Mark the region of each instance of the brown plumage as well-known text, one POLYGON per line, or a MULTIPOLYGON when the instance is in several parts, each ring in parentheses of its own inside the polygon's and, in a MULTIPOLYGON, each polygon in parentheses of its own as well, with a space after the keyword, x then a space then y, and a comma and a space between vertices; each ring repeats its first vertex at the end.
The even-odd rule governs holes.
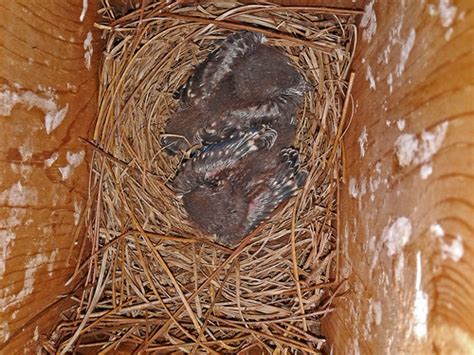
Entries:
POLYGON ((185 194, 200 187, 205 187, 214 188, 221 184, 225 179, 229 179, 234 172, 243 169, 242 162, 248 161, 245 158, 254 152, 271 151, 278 136, 276 131, 263 125, 258 129, 254 128, 244 131, 237 132, 226 139, 220 142, 205 146, 196 152, 193 157, 181 165, 178 176, 173 180, 173 189, 180 194, 185 194))
POLYGON ((194 155, 180 166, 172 187, 183 199, 183 204, 191 220, 202 230, 216 237, 217 243, 233 246, 270 216, 280 203, 290 198, 305 181, 306 173, 299 169, 298 152, 291 148, 295 135, 295 114, 304 94, 310 87, 303 78, 288 62, 288 58, 277 49, 264 44, 264 36, 249 32, 237 32, 229 37, 199 65, 179 92, 180 107, 170 119, 165 132, 174 136, 165 136, 161 141, 170 154, 186 149, 191 145, 197 144, 202 146, 194 155))
POLYGON ((291 148, 280 149, 284 139, 277 144, 278 138, 274 137, 276 131, 263 127, 258 133, 259 137, 255 137, 254 132, 248 133, 207 146, 198 152, 183 166, 173 184, 175 190, 183 195, 183 202, 190 219, 201 229, 210 234, 215 236, 218 243, 230 246, 237 244, 244 237, 270 216, 280 203, 290 198, 305 181, 306 173, 299 169, 298 152, 291 148))
POLYGON ((242 31, 232 35, 223 41, 223 44, 202 63, 196 69, 180 92, 180 107, 170 119, 166 127, 166 133, 173 136, 163 136, 162 143, 167 151, 174 154, 194 144, 207 144, 219 141, 237 131, 263 123, 271 125, 275 120, 292 121, 303 94, 310 88, 303 78, 288 62, 288 58, 277 49, 264 44, 265 38, 258 34, 242 31))

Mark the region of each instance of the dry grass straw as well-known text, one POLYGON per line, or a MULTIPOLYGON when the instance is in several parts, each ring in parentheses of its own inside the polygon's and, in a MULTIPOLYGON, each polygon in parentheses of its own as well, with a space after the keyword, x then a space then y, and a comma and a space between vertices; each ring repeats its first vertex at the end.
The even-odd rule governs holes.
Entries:
POLYGON ((120 348, 131 351, 184 352, 233 353, 257 343, 265 351, 292 349, 315 353, 326 343, 319 330, 321 317, 332 311, 331 302, 338 288, 337 198, 339 181, 341 177, 341 141, 345 127, 343 109, 348 103, 349 70, 355 45, 356 31, 353 11, 300 7, 283 8, 266 4, 244 6, 229 2, 212 5, 182 6, 175 3, 158 2, 140 8, 120 18, 105 2, 101 12, 104 19, 98 26, 105 31, 106 45, 100 80, 100 109, 92 143, 94 156, 90 178, 90 197, 86 220, 88 243, 83 244, 83 263, 76 268, 75 278, 82 278, 83 291, 77 294, 75 306, 66 315, 46 346, 60 352, 91 347, 106 352, 120 348), (186 79, 195 65, 205 58, 216 41, 239 29, 251 29, 265 33, 270 43, 285 51, 293 63, 315 87, 315 91, 306 96, 299 116, 296 146, 300 150, 304 167, 310 172, 308 181, 300 193, 234 250, 218 246, 194 229, 186 220, 185 212, 166 184, 174 175, 180 160, 162 153, 158 138, 166 120, 177 106, 171 95, 186 79))

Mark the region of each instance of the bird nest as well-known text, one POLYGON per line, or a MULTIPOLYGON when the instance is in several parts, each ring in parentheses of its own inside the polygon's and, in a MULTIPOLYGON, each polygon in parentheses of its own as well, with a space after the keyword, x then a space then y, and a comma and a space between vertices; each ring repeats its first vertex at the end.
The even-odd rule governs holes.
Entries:
POLYGON ((305 7, 282 7, 270 4, 246 5, 230 2, 201 5, 187 5, 162 0, 122 14, 107 5, 100 10, 103 20, 97 26, 103 30, 106 41, 100 80, 100 106, 93 138, 89 143, 94 150, 90 179, 90 193, 85 222, 86 237, 82 248, 81 261, 74 275, 81 286, 72 299, 74 303, 45 346, 53 351, 88 348, 104 351, 119 349, 132 351, 235 353, 251 346, 259 346, 262 351, 284 350, 317 352, 326 344, 320 330, 320 319, 332 311, 331 302, 338 290, 338 195, 343 159, 341 142, 348 119, 345 118, 352 79, 349 74, 356 36, 355 11, 305 7), (183 157, 172 157, 163 152, 159 142, 166 121, 178 106, 172 95, 187 79, 195 66, 205 58, 219 40, 237 30, 249 30, 263 33, 270 44, 285 52, 293 64, 316 89, 306 94, 297 118, 297 136, 294 146, 300 151, 301 165, 309 174, 305 185, 297 195, 233 249, 219 245, 188 222, 185 211, 169 186, 183 157))

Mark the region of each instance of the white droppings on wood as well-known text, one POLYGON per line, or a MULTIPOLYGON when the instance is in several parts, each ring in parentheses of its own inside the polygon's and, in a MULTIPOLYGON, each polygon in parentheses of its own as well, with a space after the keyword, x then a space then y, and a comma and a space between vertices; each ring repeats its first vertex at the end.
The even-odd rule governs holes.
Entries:
POLYGON ((359 197, 360 197, 364 196, 367 192, 367 188, 366 187, 367 183, 367 179, 364 177, 363 177, 360 182, 359 191, 359 197))
POLYGON ((375 171, 380 174, 382 170, 382 163, 379 161, 378 161, 375 166, 375 171))
POLYGON ((349 185, 348 187, 350 196, 354 198, 360 198, 364 196, 367 192, 367 180, 365 177, 361 178, 360 184, 356 182, 358 181, 354 178, 352 176, 349 180, 349 185))
POLYGON ((398 282, 399 284, 403 284, 404 279, 404 275, 405 261, 404 254, 402 251, 398 256, 395 266, 394 272, 395 276, 395 278, 398 282))
POLYGON ((443 122, 435 127, 432 131, 423 131, 421 135, 420 146, 417 154, 414 160, 414 164, 418 164, 426 162, 430 160, 434 154, 436 154, 441 147, 446 135, 448 127, 448 122, 443 122))
POLYGON ((74 93, 77 93, 78 89, 77 86, 68 82, 66 84, 66 88, 70 91, 74 93))
POLYGON ((420 176, 422 180, 426 180, 432 173, 433 172, 432 163, 430 162, 427 163, 422 165, 420 169, 420 176))
POLYGON ((36 190, 25 186, 19 181, 17 183, 13 184, 10 188, 0 192, 0 205, 7 205, 10 207, 27 207, 36 205, 38 201, 38 195, 36 190))
POLYGON ((28 160, 32 157, 33 153, 33 148, 31 144, 31 141, 27 140, 21 147, 20 145, 19 151, 22 158, 23 163, 24 162, 28 160))
POLYGON ((415 299, 413 309, 413 315, 414 323, 413 330, 414 334, 418 339, 422 339, 426 338, 427 334, 427 322, 429 310, 428 303, 428 295, 422 291, 421 285, 422 277, 422 272, 421 253, 419 250, 416 255, 416 263, 417 271, 416 269, 415 299))
POLYGON ((7 218, 3 219, 0 219, 0 229, 9 229, 23 225, 23 221, 26 214, 26 210, 23 208, 9 208, 8 210, 8 214, 7 218))
MULTIPOLYGON (((444 35, 445 40, 448 41, 451 39, 454 30, 451 26, 453 25, 456 18, 457 10, 456 6, 452 5, 450 0, 439 0, 438 7, 432 4, 428 5, 428 9, 430 16, 435 16, 439 15, 441 26, 447 29, 444 35)), ((460 13, 458 17, 459 21, 464 19, 464 14, 460 13)))
POLYGON ((395 151, 397 156, 398 162, 401 167, 406 167, 410 165, 414 158, 418 149, 419 144, 418 140, 414 134, 405 133, 399 136, 395 142, 395 151))
POLYGON ((35 279, 35 275, 38 269, 42 266, 48 262, 48 257, 44 254, 38 254, 33 257, 26 263, 25 268, 25 274, 24 285, 23 289, 20 293, 17 298, 21 300, 25 298, 28 295, 32 293, 34 286, 35 279))
MULTIPOLYGON (((378 57, 378 64, 388 64, 392 58, 391 54, 395 46, 401 46, 400 59, 398 65, 395 66, 395 74, 398 78, 402 73, 404 71, 407 60, 411 50, 410 46, 412 38, 409 36, 413 33, 410 32, 406 40, 404 41, 401 36, 401 31, 403 26, 404 18, 404 12, 402 12, 398 18, 396 24, 391 27, 388 37, 386 46, 378 57)), ((387 76, 387 83, 390 93, 394 92, 393 91, 394 77, 394 73, 389 72, 387 76)), ((394 65, 389 66, 393 67, 394 65)))
POLYGON ((393 77, 392 73, 389 73, 387 77, 387 84, 389 87, 389 92, 392 93, 393 91, 393 77))
POLYGON ((24 218, 26 214, 25 208, 16 208, 12 207, 7 209, 8 213, 6 218, 0 220, 0 280, 2 279, 4 274, 6 270, 6 264, 8 259, 10 255, 11 248, 13 247, 16 235, 14 228, 24 225, 24 218))
POLYGON ((376 0, 372 0, 370 3, 365 6, 364 13, 360 23, 360 27, 364 29, 362 36, 364 41, 370 42, 376 31, 377 27, 377 21, 375 12, 373 6, 376 0))
POLYGON ((74 169, 80 165, 83 161, 85 156, 85 151, 82 150, 76 153, 75 153, 68 151, 66 155, 66 160, 67 158, 68 164, 65 166, 57 168, 60 172, 62 176, 62 180, 65 181, 69 179, 74 169))
POLYGON ((401 77, 403 73, 410 54, 413 48, 415 41, 416 35, 416 31, 412 28, 409 33, 408 37, 402 45, 399 62, 396 67, 395 73, 397 77, 401 77))
POLYGON ((389 43, 384 49, 381 55, 379 56, 378 61, 380 63, 388 64, 392 47, 391 43, 389 43))
POLYGON ((47 134, 49 134, 55 130, 63 121, 68 111, 69 107, 67 103, 66 106, 60 110, 56 112, 46 113, 45 118, 45 129, 47 134))
POLYGON ((55 130, 63 121, 68 111, 68 104, 61 108, 57 103, 54 94, 50 92, 47 92, 40 95, 31 91, 16 91, 4 86, 0 86, 0 116, 10 116, 13 109, 16 105, 21 105, 26 106, 28 110, 29 110, 35 107, 41 110, 45 115, 45 129, 47 134, 49 134, 55 130))
POLYGON ((0 323, 0 343, 6 343, 9 338, 10 338, 10 334, 9 325, 7 321, 4 321, 0 323))
POLYGON ((446 41, 449 41, 451 38, 454 31, 452 27, 448 29, 445 33, 444 37, 446 41))
POLYGON ((353 352, 354 350, 353 354, 355 355, 359 355, 361 354, 360 352, 358 340, 356 337, 353 342, 353 352))
POLYGON ((360 151, 360 156, 363 158, 365 155, 367 147, 368 138, 368 134, 366 126, 365 125, 358 139, 360 151))
POLYGON ((430 231, 431 235, 435 237, 440 238, 444 237, 445 233, 443 228, 442 227, 439 223, 435 223, 430 226, 430 231))
POLYGON ((367 250, 371 253, 373 253, 375 250, 377 238, 376 235, 372 235, 372 236, 367 238, 367 250))
POLYGON ((57 257, 59 253, 59 249, 57 247, 56 249, 52 251, 47 267, 47 269, 49 277, 51 277, 53 276, 54 262, 57 257))
POLYGON ((14 163, 11 163, 10 165, 12 172, 16 174, 20 174, 23 180, 26 181, 29 177, 31 174, 33 170, 33 166, 29 165, 26 165, 22 163, 18 164, 14 163))
POLYGON ((357 183, 355 178, 351 177, 349 181, 349 193, 351 197, 356 198, 358 197, 357 183))
POLYGON ((428 162, 434 154, 436 154, 442 145, 446 135, 448 126, 448 122, 443 122, 435 127, 432 131, 423 131, 419 140, 414 134, 408 134, 408 133, 400 135, 395 142, 395 150, 400 167, 406 167, 413 163, 417 165, 428 162))
POLYGON ((59 167, 58 170, 60 171, 61 175, 63 181, 65 181, 69 179, 71 175, 72 169, 70 165, 65 165, 67 166, 59 167))
POLYGON ((45 86, 45 85, 38 84, 37 87, 37 91, 43 94, 45 94, 49 97, 55 97, 55 93, 56 93, 55 89, 49 86, 45 86))
POLYGON ((66 155, 66 158, 69 164, 74 168, 78 166, 83 162, 85 155, 85 151, 83 150, 80 151, 75 153, 68 151, 66 155))
POLYGON ((463 257, 464 252, 464 248, 461 236, 457 235, 450 242, 446 239, 446 235, 442 226, 438 223, 434 223, 430 226, 429 231, 430 235, 438 241, 440 245, 441 256, 442 260, 451 259, 452 261, 457 262, 463 257))
POLYGON ((81 13, 79 18, 81 23, 82 22, 83 22, 87 11, 88 5, 88 0, 83 0, 83 3, 81 13))
POLYGON ((0 280, 2 279, 4 274, 6 270, 6 263, 10 254, 10 249, 14 242, 16 235, 15 233, 10 230, 6 229, 4 230, 0 230, 0 280))
POLYGON ((364 336, 366 339, 370 339, 372 334, 372 325, 374 322, 376 326, 380 326, 382 319, 382 306, 380 302, 372 299, 369 299, 369 304, 366 318, 366 322, 364 332, 364 336))
POLYGON ((91 69, 91 63, 93 52, 93 48, 92 44, 93 36, 91 31, 89 31, 83 43, 85 67, 89 70, 91 69))
POLYGON ((464 248, 463 244, 462 239, 458 234, 454 239, 452 239, 451 243, 443 239, 441 243, 441 256, 443 260, 450 259, 455 262, 459 262, 462 258, 464 253, 464 248))
POLYGON ((371 259, 369 268, 370 272, 370 276, 372 273, 376 266, 379 258, 379 251, 380 247, 378 242, 377 241, 377 237, 373 234, 368 241, 368 247, 369 257, 371 254, 371 259))
POLYGON ((385 227, 382 233, 382 237, 381 239, 387 249, 387 255, 391 257, 392 256, 400 253, 409 241, 411 237, 412 233, 412 227, 411 222, 408 218, 404 217, 399 217, 396 221, 389 226, 385 227))
POLYGON ((76 226, 79 224, 81 216, 82 206, 82 201, 77 201, 75 198, 74 201, 74 225, 76 226))
POLYGON ((59 153, 57 151, 50 156, 50 158, 44 160, 44 168, 48 168, 52 166, 56 161, 59 157, 59 153))
POLYGON ((379 301, 375 301, 372 303, 372 307, 374 314, 375 323, 378 327, 381 323, 382 319, 382 306, 380 302, 379 301))
POLYGON ((24 277, 24 282, 22 290, 19 292, 10 296, 0 299, 0 308, 5 310, 17 304, 22 302, 33 292, 35 280, 35 275, 39 268, 48 262, 48 257, 44 254, 38 254, 33 257, 27 261, 24 267, 25 272, 24 277))
POLYGON ((406 123, 405 119, 403 118, 401 118, 397 120, 397 128, 400 130, 398 131, 403 131, 405 129, 406 123))
POLYGON ((453 24, 457 11, 457 10, 456 6, 452 5, 450 0, 439 0, 439 2, 438 9, 442 27, 449 27, 453 24))
POLYGON ((368 65, 367 67, 365 79, 369 81, 369 88, 375 90, 376 90, 376 82, 374 77, 372 73, 371 67, 368 65))
POLYGON ((379 187, 382 180, 380 176, 376 175, 369 177, 369 187, 371 192, 374 193, 379 187))

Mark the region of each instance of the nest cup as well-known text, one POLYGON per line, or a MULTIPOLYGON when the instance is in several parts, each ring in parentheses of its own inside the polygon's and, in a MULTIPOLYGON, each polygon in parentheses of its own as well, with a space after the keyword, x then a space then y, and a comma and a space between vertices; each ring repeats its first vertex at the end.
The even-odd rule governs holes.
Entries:
POLYGON ((89 143, 94 149, 88 208, 85 220, 87 236, 83 241, 81 261, 71 281, 79 284, 73 305, 44 346, 47 350, 64 352, 72 349, 131 350, 233 353, 258 345, 264 351, 292 349, 313 353, 322 349, 326 342, 320 331, 320 318, 332 310, 331 301, 339 288, 337 199, 343 161, 341 141, 351 118, 345 117, 350 95, 349 69, 355 46, 354 12, 321 8, 294 7, 284 8, 273 4, 243 5, 232 2, 202 5, 181 5, 176 3, 157 2, 123 14, 106 5, 100 10, 104 20, 99 24, 106 38, 100 82, 100 107, 93 138, 89 143), (292 199, 234 249, 218 245, 191 225, 180 203, 168 186, 183 157, 172 157, 163 152, 159 142, 166 121, 178 106, 172 95, 186 80, 194 69, 227 35, 238 30, 258 31, 266 36, 269 44, 285 52, 291 62, 316 89, 306 94, 297 117, 297 137, 294 145, 300 152, 301 166, 310 173, 304 188, 292 199))

